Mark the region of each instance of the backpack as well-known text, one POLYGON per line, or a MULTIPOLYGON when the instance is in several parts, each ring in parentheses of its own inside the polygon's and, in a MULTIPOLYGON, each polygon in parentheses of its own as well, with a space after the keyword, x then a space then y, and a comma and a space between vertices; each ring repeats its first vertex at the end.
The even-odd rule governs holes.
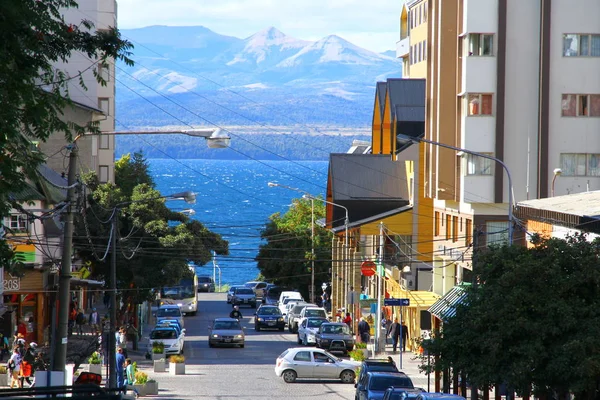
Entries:
POLYGON ((76 317, 76 323, 81 325, 85 323, 85 315, 84 317, 83 313, 78 313, 76 317))

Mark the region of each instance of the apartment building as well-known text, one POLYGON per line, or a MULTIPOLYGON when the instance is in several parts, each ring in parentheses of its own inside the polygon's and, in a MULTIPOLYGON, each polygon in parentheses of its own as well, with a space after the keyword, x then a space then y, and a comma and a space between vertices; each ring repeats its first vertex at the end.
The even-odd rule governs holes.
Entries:
MULTIPOLYGON (((67 63, 57 63, 56 67, 66 72, 69 76, 74 78, 69 85, 69 96, 81 108, 93 113, 93 119, 99 121, 101 132, 113 132, 115 128, 115 67, 114 60, 109 60, 107 65, 100 65, 96 60, 92 60, 82 53, 73 53, 67 63), (106 82, 104 86, 97 82, 94 72, 101 75, 106 82), (80 73, 87 90, 83 89, 79 84, 78 74, 80 73)), ((101 182, 114 182, 114 163, 115 137, 107 134, 81 138, 77 142, 79 149, 80 169, 95 171, 101 182)), ((117 2, 113 0, 78 0, 79 7, 66 9, 63 14, 66 21, 81 29, 85 29, 81 23, 84 19, 90 21, 95 25, 94 30, 102 30, 117 26, 117 2)), ((63 136, 54 134, 46 143, 41 144, 42 151, 50 157, 47 162, 50 167, 59 172, 65 172, 68 164, 65 160, 65 152, 61 152, 61 148, 67 144, 63 136)), ((76 118, 69 114, 65 118, 76 118)))
MULTIPOLYGON (((470 246, 475 239, 482 245, 505 241, 508 237, 508 195, 514 196, 515 202, 598 189, 600 185, 600 73, 600 2, 593 0, 577 0, 577 7, 569 0, 423 0, 405 2, 400 19, 400 40, 397 44, 397 56, 402 59, 405 78, 426 78, 426 120, 424 138, 503 160, 512 178, 512 188, 502 164, 492 160, 430 144, 419 144, 425 149, 419 167, 424 173, 417 190, 423 197, 433 199, 434 249, 434 291, 443 294, 456 283, 469 280, 470 246)), ((517 225, 514 232, 514 240, 525 240, 517 225)))

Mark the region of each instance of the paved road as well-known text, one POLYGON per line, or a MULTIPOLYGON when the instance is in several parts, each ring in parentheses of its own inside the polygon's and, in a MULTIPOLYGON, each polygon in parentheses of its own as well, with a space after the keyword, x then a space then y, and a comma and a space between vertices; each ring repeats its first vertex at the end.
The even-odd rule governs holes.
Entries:
POLYGON ((254 309, 242 307, 241 311, 244 316, 242 324, 246 329, 246 348, 209 348, 207 340, 207 328, 213 318, 227 316, 231 310, 231 306, 227 304, 225 294, 217 293, 200 293, 198 316, 185 318, 186 338, 185 350, 186 362, 186 376, 172 376, 167 373, 150 373, 159 383, 160 397, 172 399, 277 399, 354 399, 354 385, 343 384, 339 381, 301 380, 293 384, 285 384, 282 379, 275 376, 274 365, 276 358, 287 348, 296 346, 296 335, 278 331, 267 331, 255 332, 253 321, 254 309))

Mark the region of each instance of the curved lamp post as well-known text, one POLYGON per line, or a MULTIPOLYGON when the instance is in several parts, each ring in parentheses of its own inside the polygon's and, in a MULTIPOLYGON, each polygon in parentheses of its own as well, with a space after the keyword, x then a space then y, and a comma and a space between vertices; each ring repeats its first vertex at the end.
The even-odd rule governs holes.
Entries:
POLYGON ((553 171, 554 175, 551 186, 551 197, 554 197, 555 193, 555 189, 554 191, 555 186, 555 182, 558 176, 560 176, 562 173, 562 169, 558 168, 555 168, 553 171))

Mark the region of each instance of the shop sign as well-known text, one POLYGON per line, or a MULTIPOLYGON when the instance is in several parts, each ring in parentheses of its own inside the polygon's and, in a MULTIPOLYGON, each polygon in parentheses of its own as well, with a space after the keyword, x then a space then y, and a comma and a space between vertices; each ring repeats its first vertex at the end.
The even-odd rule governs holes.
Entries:
POLYGON ((3 284, 3 289, 5 292, 10 291, 16 291, 20 290, 21 283, 21 279, 17 275, 17 277, 11 275, 11 274, 7 273, 4 277, 3 284))

